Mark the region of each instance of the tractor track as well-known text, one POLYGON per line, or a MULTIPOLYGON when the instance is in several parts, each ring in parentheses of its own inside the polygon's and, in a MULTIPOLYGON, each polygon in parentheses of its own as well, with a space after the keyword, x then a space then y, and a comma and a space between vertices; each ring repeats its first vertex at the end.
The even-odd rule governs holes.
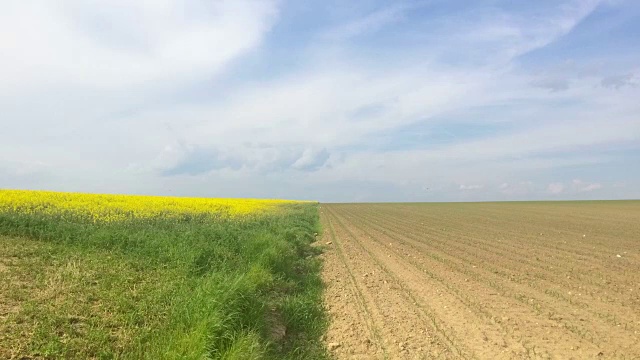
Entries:
POLYGON ((560 216, 564 208, 546 208, 541 204, 514 212, 511 205, 467 205, 460 213, 453 204, 445 208, 400 204, 322 204, 321 219, 324 227, 325 261, 324 279, 327 285, 325 300, 331 323, 326 339, 334 358, 341 359, 574 359, 598 358, 631 359, 640 357, 639 333, 640 325, 640 245, 632 240, 640 234, 634 213, 640 216, 640 204, 625 206, 624 216, 617 217, 615 207, 598 208, 573 206, 564 226, 560 216), (583 227, 600 235, 592 240, 577 235, 583 227), (608 253, 620 247, 627 249, 624 260, 608 253), (540 227, 555 237, 545 238, 534 234, 540 227), (615 219, 615 227, 607 228, 607 219, 615 219))

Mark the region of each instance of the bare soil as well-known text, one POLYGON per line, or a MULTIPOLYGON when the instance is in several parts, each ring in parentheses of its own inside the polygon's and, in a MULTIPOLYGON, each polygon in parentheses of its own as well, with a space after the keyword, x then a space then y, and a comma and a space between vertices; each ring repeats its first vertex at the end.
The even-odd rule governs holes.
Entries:
POLYGON ((331 322, 325 342, 336 359, 460 359, 640 359, 640 201, 617 202, 502 203, 452 204, 325 204, 320 208, 324 230, 322 243, 326 245, 324 275, 327 286, 325 301, 331 322))

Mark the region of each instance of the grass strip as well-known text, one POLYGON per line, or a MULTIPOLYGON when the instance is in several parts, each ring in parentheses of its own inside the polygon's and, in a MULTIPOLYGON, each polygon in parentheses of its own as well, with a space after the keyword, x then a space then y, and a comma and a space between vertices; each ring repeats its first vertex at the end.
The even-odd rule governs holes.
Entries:
POLYGON ((98 223, 64 220, 51 215, 24 214, 10 211, 0 212, 0 245, 3 249, 0 265, 5 278, 0 299, 8 309, 0 327, 0 333, 9 334, 0 338, 0 357, 135 359, 274 359, 326 359, 326 352, 320 340, 327 324, 322 307, 322 283, 319 275, 320 261, 311 243, 319 229, 317 204, 285 204, 279 212, 233 219, 215 219, 195 216, 178 219, 142 219, 110 223, 98 223))

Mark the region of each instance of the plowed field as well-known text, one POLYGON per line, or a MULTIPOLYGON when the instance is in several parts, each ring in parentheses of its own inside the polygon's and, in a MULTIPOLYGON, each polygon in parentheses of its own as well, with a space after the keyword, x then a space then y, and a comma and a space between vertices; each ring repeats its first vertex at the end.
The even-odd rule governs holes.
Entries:
POLYGON ((324 279, 327 284, 325 299, 331 322, 326 341, 334 356, 339 359, 401 358, 406 359, 450 358, 487 359, 640 359, 640 201, 615 202, 569 202, 418 204, 323 204, 320 211, 324 229, 325 258, 324 279))

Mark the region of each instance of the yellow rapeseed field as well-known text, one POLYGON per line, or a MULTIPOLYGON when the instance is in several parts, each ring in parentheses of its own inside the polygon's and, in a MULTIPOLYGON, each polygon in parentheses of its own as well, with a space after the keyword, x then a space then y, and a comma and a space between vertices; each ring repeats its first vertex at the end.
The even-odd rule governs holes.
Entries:
POLYGON ((108 222, 121 221, 129 219, 144 219, 160 217, 167 218, 175 218, 192 215, 208 215, 220 217, 241 217, 251 214, 257 214, 277 210, 281 205, 296 202, 287 200, 236 199, 214 198, 199 198, 152 196, 124 195, 90 194, 66 192, 11 190, 0 190, 0 212, 10 211, 36 215, 36 214, 90 219, 95 222, 108 222))

